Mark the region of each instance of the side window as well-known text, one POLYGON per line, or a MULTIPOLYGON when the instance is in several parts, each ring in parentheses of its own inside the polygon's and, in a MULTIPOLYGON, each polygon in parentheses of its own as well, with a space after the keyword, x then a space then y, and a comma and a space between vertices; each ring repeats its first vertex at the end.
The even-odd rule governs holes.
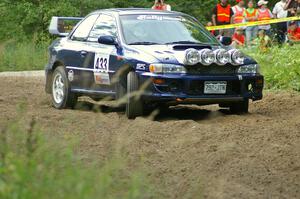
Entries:
POLYGON ((100 36, 112 36, 117 37, 117 26, 116 21, 114 17, 108 15, 102 14, 96 21, 92 29, 88 38, 88 41, 96 42, 100 36))
POLYGON ((71 39, 74 40, 82 41, 86 40, 89 34, 92 27, 99 15, 96 15, 96 14, 88 17, 82 22, 81 23, 77 28, 73 34, 71 39))

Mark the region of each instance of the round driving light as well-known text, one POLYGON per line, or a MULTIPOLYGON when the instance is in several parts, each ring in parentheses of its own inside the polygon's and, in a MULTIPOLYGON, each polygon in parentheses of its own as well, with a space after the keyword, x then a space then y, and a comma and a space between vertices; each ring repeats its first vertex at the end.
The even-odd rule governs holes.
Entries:
POLYGON ((244 59, 245 59, 244 55, 241 51, 236 49, 233 49, 229 51, 229 52, 231 59, 231 63, 234 65, 240 65, 244 64, 244 59))
POLYGON ((230 60, 230 56, 229 52, 223 49, 219 49, 215 51, 216 63, 220 65, 224 65, 230 62, 231 58, 230 60))
POLYGON ((212 64, 215 60, 215 55, 213 51, 209 49, 204 49, 200 51, 201 64, 202 63, 204 65, 208 65, 212 64))
POLYGON ((184 63, 187 65, 194 65, 198 63, 199 63, 200 59, 200 55, 198 51, 195 49, 194 49, 190 48, 192 49, 187 49, 185 52, 185 59, 184 63))

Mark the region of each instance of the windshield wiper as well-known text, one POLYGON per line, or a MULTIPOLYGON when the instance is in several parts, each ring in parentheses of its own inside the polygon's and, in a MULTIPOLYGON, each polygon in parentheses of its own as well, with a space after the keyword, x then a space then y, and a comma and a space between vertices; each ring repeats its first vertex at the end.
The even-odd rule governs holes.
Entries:
POLYGON ((174 41, 176 42, 171 42, 165 43, 166 45, 173 44, 203 44, 199 42, 189 41, 174 41))
POLYGON ((134 42, 132 43, 127 44, 129 45, 156 45, 159 43, 151 42, 134 42))

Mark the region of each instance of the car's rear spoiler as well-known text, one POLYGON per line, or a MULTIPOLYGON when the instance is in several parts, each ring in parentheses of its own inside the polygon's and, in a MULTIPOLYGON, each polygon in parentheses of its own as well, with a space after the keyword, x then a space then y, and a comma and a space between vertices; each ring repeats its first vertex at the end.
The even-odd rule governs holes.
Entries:
POLYGON ((64 37, 69 35, 69 34, 76 25, 76 24, 84 18, 80 17, 61 17, 53 16, 50 23, 49 28, 49 32, 50 34, 59 36, 64 37))

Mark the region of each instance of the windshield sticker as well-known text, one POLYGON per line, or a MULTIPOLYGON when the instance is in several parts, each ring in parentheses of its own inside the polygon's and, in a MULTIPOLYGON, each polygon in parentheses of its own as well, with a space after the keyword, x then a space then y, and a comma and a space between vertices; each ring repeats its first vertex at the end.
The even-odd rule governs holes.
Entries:
POLYGON ((181 17, 172 17, 168 16, 156 15, 139 15, 137 18, 137 20, 157 20, 161 21, 166 20, 181 21, 185 21, 185 19, 181 17))

